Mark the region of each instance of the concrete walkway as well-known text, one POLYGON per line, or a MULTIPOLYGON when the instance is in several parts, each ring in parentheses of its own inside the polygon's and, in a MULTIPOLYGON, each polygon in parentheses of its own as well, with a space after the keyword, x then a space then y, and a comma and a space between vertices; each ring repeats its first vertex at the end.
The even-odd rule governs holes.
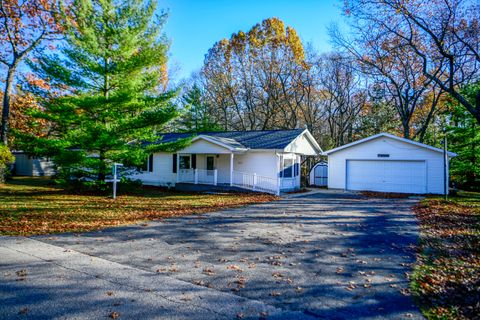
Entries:
POLYGON ((418 232, 416 222, 410 209, 416 200, 404 199, 377 199, 348 194, 321 192, 274 202, 201 215, 178 218, 82 234, 68 234, 27 238, 0 238, 0 319, 57 318, 87 319, 107 317, 111 312, 118 312, 121 319, 236 319, 276 319, 379 319, 422 318, 409 295, 407 274, 411 269, 418 232))

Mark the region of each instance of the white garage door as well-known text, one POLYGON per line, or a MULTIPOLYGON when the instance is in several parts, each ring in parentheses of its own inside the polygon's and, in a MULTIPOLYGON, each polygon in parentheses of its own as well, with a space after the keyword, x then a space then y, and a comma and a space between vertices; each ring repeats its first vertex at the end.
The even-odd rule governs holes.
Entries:
POLYGON ((421 194, 426 193, 426 168, 425 161, 406 161, 384 160, 347 160, 346 175, 346 185, 348 190, 363 190, 384 192, 417 193, 421 194))

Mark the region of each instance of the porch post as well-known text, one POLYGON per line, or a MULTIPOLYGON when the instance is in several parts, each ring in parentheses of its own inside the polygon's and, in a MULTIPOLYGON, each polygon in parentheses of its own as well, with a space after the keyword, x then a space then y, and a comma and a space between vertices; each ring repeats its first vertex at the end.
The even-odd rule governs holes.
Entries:
POLYGON ((255 172, 253 175, 253 191, 257 190, 256 189, 257 181, 257 176, 255 172))
POLYGON ((216 187, 217 183, 217 169, 214 169, 214 184, 216 187))
POLYGON ((234 155, 232 152, 230 155, 230 186, 233 186, 233 171, 234 155))
POLYGON ((192 170, 194 170, 194 183, 197 184, 198 184, 198 172, 196 168, 192 170))
POLYGON ((281 155, 277 154, 277 190, 276 195, 278 196, 280 195, 281 185, 281 179, 280 174, 282 166, 281 161, 281 155))

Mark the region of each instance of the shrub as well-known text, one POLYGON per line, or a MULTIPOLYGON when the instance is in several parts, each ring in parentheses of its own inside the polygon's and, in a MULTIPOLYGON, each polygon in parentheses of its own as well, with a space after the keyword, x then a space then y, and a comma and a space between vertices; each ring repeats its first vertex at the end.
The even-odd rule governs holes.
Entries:
POLYGON ((4 182, 8 167, 10 164, 14 163, 15 159, 15 158, 6 145, 0 145, 0 183, 4 182))

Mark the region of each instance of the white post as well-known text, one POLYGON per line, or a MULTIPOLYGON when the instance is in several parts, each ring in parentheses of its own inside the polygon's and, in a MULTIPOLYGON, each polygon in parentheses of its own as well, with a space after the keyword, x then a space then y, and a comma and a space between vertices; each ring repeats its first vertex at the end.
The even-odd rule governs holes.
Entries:
POLYGON ((117 187, 117 171, 119 166, 123 166, 122 164, 118 163, 114 163, 113 166, 113 193, 112 198, 115 199, 116 199, 117 187))
POLYGON ((276 195, 279 196, 280 194, 281 184, 281 180, 280 173, 282 169, 282 165, 281 161, 282 159, 281 155, 277 154, 277 188, 276 195))
POLYGON ((196 169, 194 169, 194 183, 197 184, 198 184, 198 170, 196 169))
POLYGON ((230 186, 233 186, 233 176, 234 160, 234 155, 232 152, 230 155, 230 186))
POLYGON ((113 184, 113 197, 111 198, 116 199, 117 185, 117 168, 115 164, 114 163, 114 167, 113 184))
POLYGON ((257 190, 256 189, 257 181, 257 176, 255 172, 253 175, 253 191, 257 190))
POLYGON ((214 184, 216 187, 217 183, 217 169, 214 169, 214 184))

